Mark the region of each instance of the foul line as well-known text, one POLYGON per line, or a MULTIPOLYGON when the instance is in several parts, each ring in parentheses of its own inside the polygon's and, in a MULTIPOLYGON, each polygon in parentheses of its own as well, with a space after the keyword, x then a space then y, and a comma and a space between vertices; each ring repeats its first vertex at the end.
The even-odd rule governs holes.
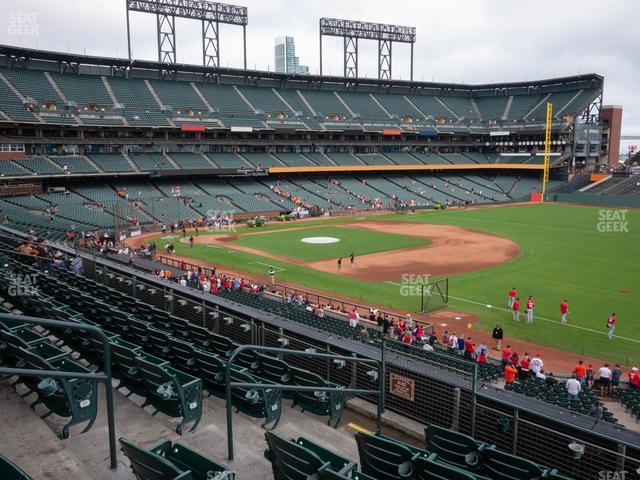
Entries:
MULTIPOLYGON (((493 308, 507 312, 511 312, 512 310, 501 307, 491 305, 475 301, 453 296, 449 295, 449 297, 454 299, 478 305, 482 305, 488 308, 493 308)), ((606 336, 609 334, 607 333, 585 327, 568 323, 563 325, 569 327, 570 327, 606 336)), ((562 325, 559 321, 554 320, 539 316, 534 315, 534 319, 537 319, 551 323, 562 325)), ((616 338, 636 343, 640 343, 640 340, 630 338, 616 335, 613 336, 616 338)))
MULTIPOLYGON (((539 316, 534 315, 534 319, 538 319, 547 322, 565 326, 574 328, 605 336, 609 334, 604 332, 585 327, 568 323, 563 325, 558 321, 539 316)), ((486 303, 479 302, 449 295, 448 297, 457 300, 482 306, 489 308, 493 308, 511 313, 513 311, 506 308, 490 305, 486 303)), ((613 336, 615 338, 636 343, 640 343, 640 340, 630 338, 616 335, 613 336)), ((392 284, 400 286, 404 286, 407 284, 402 284, 397 282, 387 281, 386 283, 392 284)))
POLYGON ((248 262, 247 265, 252 264, 258 264, 272 268, 277 271, 276 272, 276 273, 287 270, 283 268, 261 262, 253 261, 255 262, 248 262))

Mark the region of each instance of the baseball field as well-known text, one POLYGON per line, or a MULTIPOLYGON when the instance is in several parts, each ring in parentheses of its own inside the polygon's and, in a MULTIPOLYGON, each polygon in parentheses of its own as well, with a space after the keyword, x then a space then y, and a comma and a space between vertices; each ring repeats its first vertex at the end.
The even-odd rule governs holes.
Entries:
POLYGON ((420 307, 420 298, 404 288, 406 284, 449 277, 449 309, 468 313, 480 319, 474 328, 491 331, 495 323, 502 323, 508 336, 578 354, 631 365, 640 363, 640 267, 636 249, 640 243, 640 211, 557 204, 542 204, 424 212, 420 213, 275 223, 255 229, 240 226, 234 231, 200 232, 192 247, 178 236, 153 236, 159 249, 170 240, 174 243, 178 255, 237 272, 265 276, 272 266, 277 280, 354 299, 359 302, 415 313, 420 307), (532 295, 536 302, 534 323, 529 326, 523 318, 517 324, 507 308, 507 291, 516 286, 523 305, 527 296, 532 295), (614 311, 618 318, 614 340, 607 340, 606 319, 614 311), (569 304, 568 325, 560 325, 559 304, 565 298, 569 304), (352 266, 349 257, 352 252, 356 258, 352 266), (343 257, 340 269, 336 260, 343 257))

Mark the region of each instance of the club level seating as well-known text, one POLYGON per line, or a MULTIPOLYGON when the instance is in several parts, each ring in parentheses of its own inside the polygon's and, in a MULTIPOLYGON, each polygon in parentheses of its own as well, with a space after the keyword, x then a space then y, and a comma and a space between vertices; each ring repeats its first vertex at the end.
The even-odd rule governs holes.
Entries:
POLYGON ((287 166, 295 167, 296 166, 300 166, 304 167, 309 166, 316 166, 316 163, 315 163, 303 155, 298 153, 283 153, 275 153, 274 156, 287 166))
POLYGON ((379 154, 361 154, 357 156, 362 162, 368 165, 391 165, 394 163, 383 155, 379 154))
POLYGON ((219 153, 207 152, 206 155, 212 162, 218 166, 223 169, 248 169, 255 167, 243 159, 243 158, 236 154, 232 153, 219 153))
POLYGON ((28 475, 21 469, 4 456, 0 454, 0 477, 4 480, 32 480, 32 478, 28 475))
POLYGON ((57 165, 43 157, 33 156, 14 161, 22 167, 29 170, 38 175, 49 175, 64 174, 64 170, 57 165))
POLYGON ((49 156, 48 158, 64 169, 67 173, 98 173, 98 171, 84 156, 72 155, 68 155, 66 156, 49 156))
POLYGON ((354 462, 336 452, 322 447, 302 437, 289 440, 275 432, 265 432, 265 438, 268 446, 263 455, 272 463, 274 479, 304 480, 314 478, 322 479, 336 477, 324 477, 329 473, 340 476, 349 477, 351 472, 355 470, 357 466, 354 462))
POLYGON ((164 441, 159 444, 148 449, 144 449, 130 442, 124 438, 120 438, 119 442, 122 450, 129 460, 133 472, 137 479, 142 480, 209 480, 213 478, 235 480, 235 473, 229 470, 224 466, 183 445, 169 441, 164 441))
POLYGON ((419 165, 422 163, 414 156, 409 153, 401 152, 386 152, 383 154, 393 162, 398 165, 419 165))
POLYGON ((126 159, 121 153, 93 153, 88 155, 91 160, 98 165, 99 168, 106 172, 131 172, 135 171, 126 159))
POLYGON ((11 161, 7 160, 0 160, 0 176, 3 177, 29 175, 32 173, 21 166, 11 161))
POLYGON ((285 166, 277 158, 272 155, 263 153, 242 153, 241 155, 248 161, 253 165, 262 167, 263 168, 276 167, 280 167, 285 166))
POLYGON ((175 152, 169 154, 178 165, 180 168, 187 169, 210 169, 215 168, 213 164, 209 162, 207 158, 202 155, 198 153, 184 152, 175 152))
POLYGON ((156 152, 151 152, 147 153, 130 153, 129 156, 138 167, 142 170, 148 171, 163 170, 171 170, 176 168, 173 165, 162 153, 156 152))

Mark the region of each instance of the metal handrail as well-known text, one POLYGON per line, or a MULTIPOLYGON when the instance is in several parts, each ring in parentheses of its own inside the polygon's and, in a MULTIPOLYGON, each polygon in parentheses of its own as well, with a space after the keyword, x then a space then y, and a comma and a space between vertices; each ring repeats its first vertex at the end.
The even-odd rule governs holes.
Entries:
POLYGON ((0 367, 0 374, 37 377, 72 378, 92 379, 105 382, 108 431, 109 438, 110 464, 111 469, 117 469, 117 457, 115 427, 112 383, 111 362, 111 350, 109 341, 103 330, 99 327, 71 322, 37 318, 35 317, 0 313, 0 320, 15 323, 23 323, 76 330, 81 330, 102 341, 104 356, 104 374, 65 372, 45 370, 0 367))
POLYGON ((381 420, 385 389, 385 374, 384 365, 381 360, 377 360, 370 358, 332 355, 332 354, 302 351, 254 345, 241 345, 233 351, 227 362, 225 369, 226 400, 227 420, 228 460, 234 460, 234 454, 232 412, 232 388, 251 388, 263 390, 273 389, 287 391, 313 391, 376 395, 378 396, 376 426, 378 434, 381 430, 381 420), (282 384, 265 384, 237 382, 231 382, 231 369, 234 359, 245 350, 251 350, 255 352, 263 352, 329 359, 378 365, 378 390, 346 388, 286 385, 282 384))

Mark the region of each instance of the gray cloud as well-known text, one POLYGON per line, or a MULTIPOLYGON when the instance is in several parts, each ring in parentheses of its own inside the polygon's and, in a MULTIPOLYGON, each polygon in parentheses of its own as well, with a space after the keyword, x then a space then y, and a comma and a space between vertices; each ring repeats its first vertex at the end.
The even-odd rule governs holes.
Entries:
MULTIPOLYGON (((273 71, 273 39, 281 34, 295 36, 297 53, 313 74, 318 71, 318 19, 323 16, 395 23, 417 27, 414 79, 465 82, 519 81, 594 72, 605 76, 605 104, 620 104, 624 106, 624 133, 640 135, 640 91, 637 87, 640 76, 640 29, 633 27, 633 20, 640 17, 640 3, 632 0, 578 0, 523 2, 508 0, 450 0, 443 2, 424 0, 406 0, 402 3, 377 0, 325 0, 321 2, 293 0, 237 0, 249 8, 249 25, 247 29, 248 67, 273 71)), ((4 0, 0 5, 0 43, 34 48, 126 57, 126 38, 124 0, 4 0), (37 13, 38 35, 12 35, 11 25, 15 20, 13 13, 37 13)), ((133 57, 156 59, 155 17, 132 13, 133 57)), ((178 62, 201 63, 200 23, 181 19, 177 24, 178 62)), ((221 30, 221 66, 242 67, 242 29, 224 26, 221 30)), ((323 72, 341 75, 342 69, 341 39, 325 38, 323 72)), ((376 43, 361 42, 360 73, 371 77, 376 75, 376 43)), ((409 47, 397 43, 394 47, 393 77, 407 79, 409 75, 409 47)))

